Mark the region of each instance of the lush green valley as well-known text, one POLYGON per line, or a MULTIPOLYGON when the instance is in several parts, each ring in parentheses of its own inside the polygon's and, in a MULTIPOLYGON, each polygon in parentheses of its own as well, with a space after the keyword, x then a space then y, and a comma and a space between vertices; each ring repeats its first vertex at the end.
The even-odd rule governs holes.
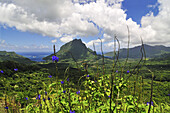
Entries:
POLYGON ((0 112, 16 113, 22 112, 33 113, 31 112, 52 113, 50 112, 59 113, 80 113, 82 112, 87 113, 91 112, 96 113, 106 113, 110 112, 119 113, 132 113, 136 112, 143 113, 151 112, 160 113, 166 113, 170 112, 170 60, 168 54, 153 58, 134 58, 129 58, 128 60, 124 58, 116 59, 115 60, 103 57, 95 52, 87 48, 82 44, 81 40, 75 40, 61 47, 59 52, 55 53, 58 59, 51 58, 55 55, 50 55, 44 58, 47 62, 28 63, 22 62, 18 62, 12 59, 12 61, 4 60, 0 62, 0 100, 1 98, 0 112), (77 50, 77 44, 81 50, 77 50))

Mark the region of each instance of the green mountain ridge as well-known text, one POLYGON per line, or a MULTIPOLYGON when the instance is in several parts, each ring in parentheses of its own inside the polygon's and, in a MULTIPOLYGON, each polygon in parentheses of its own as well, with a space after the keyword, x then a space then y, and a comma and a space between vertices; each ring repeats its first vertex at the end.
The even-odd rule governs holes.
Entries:
MULTIPOLYGON (((170 47, 166 47, 162 45, 152 46, 144 44, 144 47, 147 59, 148 58, 152 58, 157 57, 161 55, 166 53, 170 53, 170 47)), ((133 48, 129 48, 129 58, 141 58, 142 55, 140 51, 141 47, 142 46, 137 46, 133 48)), ((127 56, 127 49, 123 48, 124 49, 120 49, 119 54, 119 58, 126 58, 127 56)), ((109 56, 112 57, 114 53, 115 52, 109 52, 105 54, 105 56, 109 56)))
POLYGON ((30 59, 23 56, 19 55, 14 52, 0 51, 0 62, 7 61, 7 60, 11 61, 15 61, 19 63, 23 63, 30 64, 35 62, 30 60, 30 59))
MULTIPOLYGON (((56 54, 56 56, 63 60, 66 59, 64 60, 72 59, 73 56, 75 60, 80 60, 88 58, 89 59, 94 58, 96 53, 89 48, 88 49, 84 43, 82 43, 81 39, 74 39, 74 40, 67 43, 60 47, 60 49, 56 54)), ((43 60, 51 60, 51 59, 53 55, 54 54, 52 54, 48 56, 43 58, 43 60)), ((102 57, 101 55, 97 55, 99 59, 100 58, 102 57)))

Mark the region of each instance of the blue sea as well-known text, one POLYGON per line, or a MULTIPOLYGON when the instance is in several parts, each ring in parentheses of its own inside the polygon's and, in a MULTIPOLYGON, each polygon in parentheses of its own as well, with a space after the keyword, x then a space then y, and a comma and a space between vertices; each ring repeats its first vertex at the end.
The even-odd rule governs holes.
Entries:
POLYGON ((48 56, 49 55, 54 54, 51 52, 16 52, 16 54, 18 54, 30 59, 30 60, 38 62, 40 62, 44 61, 43 58, 44 57, 48 56))

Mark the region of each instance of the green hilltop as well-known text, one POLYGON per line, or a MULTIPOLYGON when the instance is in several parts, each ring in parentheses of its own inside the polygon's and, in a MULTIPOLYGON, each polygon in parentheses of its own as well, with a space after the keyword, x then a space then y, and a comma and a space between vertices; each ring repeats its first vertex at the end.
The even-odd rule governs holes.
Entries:
MULTIPOLYGON (((73 56, 75 60, 84 60, 88 58, 89 59, 94 59, 96 53, 89 48, 88 49, 84 43, 82 43, 81 39, 74 39, 74 40, 67 43, 60 47, 60 49, 56 54, 57 58, 58 56, 60 60, 64 60, 66 61, 70 59, 71 61, 73 58, 73 56)), ((48 56, 43 58, 43 60, 45 60, 50 61, 51 59, 54 54, 52 54, 48 56)), ((97 55, 98 58, 101 58, 101 55, 97 55)))
POLYGON ((30 64, 35 62, 30 60, 30 59, 17 54, 14 52, 12 52, 0 51, 0 62, 7 61, 7 60, 12 61, 14 61, 19 63, 23 63, 30 64))

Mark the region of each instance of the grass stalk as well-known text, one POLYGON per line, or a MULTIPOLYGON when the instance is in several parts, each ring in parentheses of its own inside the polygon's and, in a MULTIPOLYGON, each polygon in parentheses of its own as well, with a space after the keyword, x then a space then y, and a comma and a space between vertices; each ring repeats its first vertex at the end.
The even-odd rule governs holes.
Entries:
MULTIPOLYGON (((150 69, 149 71, 151 72, 152 76, 151 89, 150 100, 149 104, 149 108, 148 113, 150 113, 151 105, 153 93, 153 82, 154 74, 150 69)), ((154 102, 153 105, 154 107, 154 102)))
POLYGON ((105 69, 104 56, 102 46, 102 40, 99 38, 98 38, 101 42, 101 46, 102 58, 102 65, 103 75, 105 75, 105 69))

